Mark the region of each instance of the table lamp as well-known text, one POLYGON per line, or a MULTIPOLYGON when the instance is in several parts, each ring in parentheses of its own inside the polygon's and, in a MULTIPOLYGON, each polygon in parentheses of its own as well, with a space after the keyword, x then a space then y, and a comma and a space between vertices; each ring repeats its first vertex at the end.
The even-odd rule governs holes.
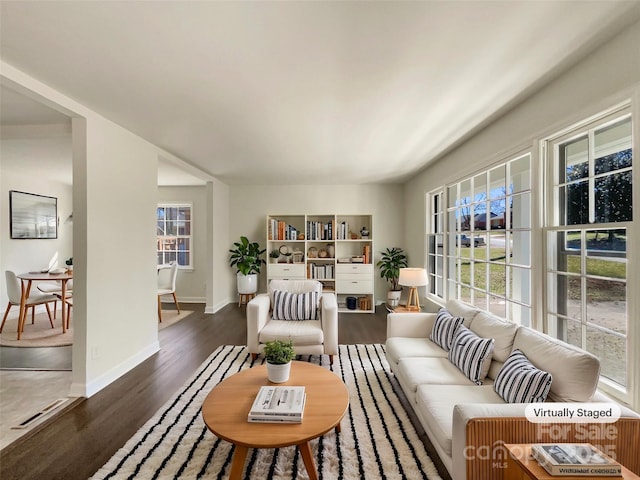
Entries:
POLYGON ((417 288, 428 285, 428 276, 425 268, 401 268, 399 271, 399 285, 410 287, 408 300, 407 303, 407 308, 420 310, 419 298, 417 288))

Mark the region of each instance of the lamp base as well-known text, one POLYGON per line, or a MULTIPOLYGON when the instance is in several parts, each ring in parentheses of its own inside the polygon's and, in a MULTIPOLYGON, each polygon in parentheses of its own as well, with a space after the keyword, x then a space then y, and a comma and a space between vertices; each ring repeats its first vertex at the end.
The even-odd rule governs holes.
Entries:
POLYGON ((417 287, 410 287, 409 291, 409 295, 406 306, 407 309, 415 309, 419 311, 420 311, 421 308, 419 302, 419 298, 418 294, 417 287))

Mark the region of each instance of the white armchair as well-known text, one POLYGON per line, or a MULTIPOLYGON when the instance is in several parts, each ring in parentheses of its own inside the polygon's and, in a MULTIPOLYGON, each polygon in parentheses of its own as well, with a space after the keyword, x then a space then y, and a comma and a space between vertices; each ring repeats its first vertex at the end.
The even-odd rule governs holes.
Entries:
MULTIPOLYGON (((336 294, 322 291, 322 284, 314 280, 271 280, 269 284, 268 293, 256 296, 247 304, 247 346, 254 359, 262 352, 265 343, 276 339, 285 340, 292 339, 297 354, 320 355, 324 354, 329 355, 330 363, 333 363, 333 355, 338 354, 338 312, 336 294), (275 291, 288 292, 294 294, 302 294, 316 291, 319 298, 318 319, 289 320, 273 319, 274 297, 280 298, 282 294, 275 295, 275 291)), ((278 314, 274 315, 279 318, 278 314)))

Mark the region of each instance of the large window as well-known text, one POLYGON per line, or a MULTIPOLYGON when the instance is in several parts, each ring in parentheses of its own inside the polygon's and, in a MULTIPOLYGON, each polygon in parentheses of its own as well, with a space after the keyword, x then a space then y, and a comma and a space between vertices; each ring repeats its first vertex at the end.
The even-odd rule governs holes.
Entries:
POLYGON ((427 270, 429 278, 429 282, 428 289, 431 294, 444 299, 444 251, 443 253, 444 239, 444 195, 442 189, 428 194, 427 199, 427 203, 430 212, 427 222, 427 231, 426 235, 427 245, 427 270))
POLYGON ((629 113, 623 110, 599 119, 546 142, 551 186, 548 192, 549 205, 552 209, 547 234, 547 316, 549 333, 569 343, 587 350, 601 359, 601 375, 623 387, 627 387, 627 330, 628 324, 627 301, 627 236, 632 224, 632 122, 629 113))
POLYGON ((157 260, 158 264, 164 264, 176 261, 180 267, 188 268, 192 268, 193 254, 192 223, 192 204, 162 204, 157 206, 157 260))
POLYGON ((447 259, 448 297, 461 299, 479 308, 524 325, 531 325, 531 156, 527 154, 511 160, 447 187, 447 259))

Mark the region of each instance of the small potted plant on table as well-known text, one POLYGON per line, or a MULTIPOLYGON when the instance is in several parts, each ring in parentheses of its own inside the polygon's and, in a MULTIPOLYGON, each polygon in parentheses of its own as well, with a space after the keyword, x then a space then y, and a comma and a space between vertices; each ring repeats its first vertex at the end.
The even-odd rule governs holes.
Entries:
POLYGON ((264 348, 264 352, 267 363, 268 378, 270 382, 277 383, 286 382, 289 378, 291 362, 295 356, 295 352, 292 340, 282 341, 284 340, 274 340, 266 343, 264 348))

